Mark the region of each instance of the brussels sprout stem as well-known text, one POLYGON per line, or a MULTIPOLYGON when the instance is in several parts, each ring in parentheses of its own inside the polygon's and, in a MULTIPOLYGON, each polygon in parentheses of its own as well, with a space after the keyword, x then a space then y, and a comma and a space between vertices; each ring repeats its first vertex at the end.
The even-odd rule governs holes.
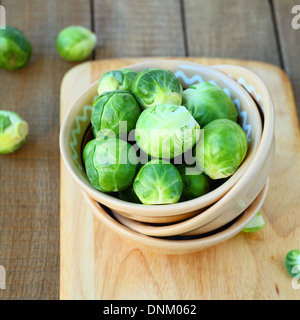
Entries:
POLYGON ((28 132, 28 124, 25 122, 20 122, 16 127, 15 129, 16 135, 18 138, 23 139, 24 136, 27 136, 28 132))

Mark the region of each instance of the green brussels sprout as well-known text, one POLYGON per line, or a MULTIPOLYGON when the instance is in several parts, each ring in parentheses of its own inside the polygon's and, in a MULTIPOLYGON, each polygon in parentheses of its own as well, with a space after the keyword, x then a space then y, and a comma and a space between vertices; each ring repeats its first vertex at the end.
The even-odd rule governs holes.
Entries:
POLYGON ((298 249, 294 249, 294 250, 289 251, 286 256, 285 263, 286 268, 289 274, 294 277, 300 275, 300 252, 298 249))
POLYGON ((137 160, 136 153, 132 146, 123 140, 115 139, 103 139, 101 140, 93 139, 86 144, 83 153, 83 159, 85 166, 87 177, 94 188, 103 192, 116 192, 124 190, 132 185, 137 169, 137 160))
MULTIPOLYGON (((196 158, 197 164, 204 172, 207 175, 212 179, 219 179, 226 178, 233 174, 238 168, 247 154, 248 144, 247 136, 239 124, 231 120, 225 119, 219 119, 211 122, 204 127, 203 148, 196 148, 196 158)), ((202 144, 199 143, 197 146, 202 144)))
POLYGON ((263 218, 260 212, 258 212, 255 216, 242 231, 248 233, 256 232, 257 231, 264 227, 265 223, 263 218))
POLYGON ((70 26, 60 31, 57 37, 56 42, 56 46, 59 54, 63 58, 69 61, 80 61, 84 60, 90 56, 93 51, 95 47, 97 42, 97 38, 95 34, 87 28, 80 26, 70 26))
POLYGON ((118 91, 107 92, 103 93, 95 102, 91 117, 91 121, 93 129, 94 134, 98 134, 99 131, 104 134, 108 135, 112 133, 113 130, 115 137, 122 137, 135 128, 136 123, 141 113, 140 107, 132 94, 127 91, 123 91, 117 90, 118 91))
POLYGON ((32 52, 32 48, 31 44, 25 35, 19 30, 15 28, 10 26, 6 26, 6 29, 0 29, 0 67, 11 71, 23 68, 28 62, 31 56, 32 52))
POLYGON ((179 81, 174 74, 170 71, 158 68, 151 68, 143 71, 138 74, 133 81, 132 90, 133 93, 143 109, 149 108, 156 105, 160 104, 164 104, 181 105, 183 89, 179 81))
POLYGON ((25 121, 17 114, 15 112, 9 111, 0 110, 0 154, 6 154, 11 153, 23 146, 27 139, 28 131, 28 125, 26 121, 25 121))
POLYGON ((219 87, 212 84, 208 82, 204 82, 195 84, 183 91, 183 96, 182 103, 191 113, 195 119, 199 124, 202 127, 214 120, 219 119, 228 119, 237 122, 238 112, 235 106, 232 101, 224 91, 219 87))
POLYGON ((101 78, 98 84, 98 94, 101 95, 102 93, 117 90, 125 90, 130 91, 132 86, 133 81, 137 74, 137 72, 133 70, 129 69, 120 69, 122 70, 118 70, 110 71, 104 74, 101 78))
POLYGON ((130 186, 130 187, 122 191, 119 191, 118 194, 120 199, 129 202, 141 204, 141 202, 138 197, 134 191, 133 186, 130 186))
POLYGON ((165 160, 159 159, 155 159, 150 161, 141 168, 138 172, 135 178, 133 185, 134 190, 136 194, 142 203, 147 205, 156 204, 167 204, 176 203, 179 201, 183 188, 183 183, 179 172, 174 165, 165 160))
POLYGON ((183 183, 183 191, 181 195, 180 201, 185 201, 193 199, 201 196, 209 192, 210 188, 210 182, 209 178, 196 167, 190 166, 192 165, 183 164, 177 167, 177 168, 181 176, 183 183))
POLYGON ((200 136, 200 127, 187 109, 183 106, 166 104, 162 105, 157 105, 147 109, 142 112, 136 124, 135 136, 137 144, 144 152, 153 157, 158 158, 172 159, 173 158, 192 148, 196 143, 200 136))

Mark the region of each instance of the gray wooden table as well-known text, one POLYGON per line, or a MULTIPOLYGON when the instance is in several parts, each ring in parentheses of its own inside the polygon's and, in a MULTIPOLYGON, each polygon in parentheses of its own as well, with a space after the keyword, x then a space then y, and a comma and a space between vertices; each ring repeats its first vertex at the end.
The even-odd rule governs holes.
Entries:
POLYGON ((291 79, 296 99, 298 114, 300 114, 300 29, 293 29, 291 22, 294 16, 291 9, 300 1, 292 0, 101 0, 0 0, 0 4, 6 8, 7 24, 20 28, 29 38, 33 46, 33 55, 29 64, 25 69, 15 72, 0 70, 0 109, 15 110, 29 122, 30 132, 27 146, 14 154, 0 157, 0 264, 6 269, 6 290, 0 290, 0 299, 59 299, 59 161, 60 157, 58 144, 59 128, 59 105, 60 85, 63 75, 76 64, 65 62, 58 56, 55 46, 55 39, 61 29, 70 25, 83 25, 95 31, 98 38, 97 47, 91 59, 123 57, 176 56, 195 56, 218 57, 257 60, 271 63, 283 68, 291 79))

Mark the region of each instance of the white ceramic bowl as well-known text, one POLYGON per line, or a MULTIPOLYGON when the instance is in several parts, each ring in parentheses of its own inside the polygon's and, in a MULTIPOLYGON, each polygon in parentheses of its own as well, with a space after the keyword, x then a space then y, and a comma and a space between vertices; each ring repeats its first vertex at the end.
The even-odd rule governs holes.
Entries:
POLYGON ((116 220, 103 209, 98 202, 93 199, 83 192, 84 196, 97 218, 109 228, 113 230, 117 235, 131 242, 136 247, 144 248, 164 254, 174 254, 172 255, 191 253, 216 245, 231 238, 240 232, 254 217, 260 208, 266 193, 266 189, 263 190, 247 210, 242 214, 232 223, 228 226, 211 234, 199 236, 194 239, 172 239, 157 238, 145 235, 135 231, 125 226, 116 220))
MULTIPOLYGON (((126 202, 110 195, 101 192, 93 188, 87 179, 81 157, 82 149, 82 142, 89 126, 93 100, 97 93, 97 82, 91 85, 80 97, 69 110, 64 119, 60 134, 60 149, 63 160, 69 172, 79 187, 91 197, 108 207, 113 211, 132 219, 145 222, 166 223, 183 220, 194 216, 205 208, 215 203, 223 197, 243 178, 243 183, 227 196, 225 203, 217 206, 218 211, 212 215, 212 220, 228 209, 233 210, 237 215, 244 211, 255 198, 261 189, 268 176, 261 175, 260 169, 268 174, 270 167, 264 165, 267 161, 267 155, 269 155, 272 142, 272 138, 268 139, 265 137, 263 146, 261 142, 262 126, 259 113, 257 108, 248 92, 232 79, 213 68, 193 63, 171 60, 156 60, 129 66, 129 67, 138 71, 151 67, 160 67, 173 71, 182 82, 184 87, 193 83, 201 81, 212 81, 225 90, 231 97, 239 109, 240 117, 240 123, 251 141, 246 159, 235 173, 224 183, 218 188, 199 198, 179 203, 167 205, 145 205, 126 202), (262 176, 261 183, 256 187, 255 182, 258 176, 262 176)), ((272 105, 265 113, 269 116, 265 122, 269 122, 267 135, 273 136, 273 121, 272 105)), ((194 229, 200 227, 203 223, 203 217, 200 222, 194 225, 194 229)), ((204 217, 209 216, 214 209, 208 208, 211 210, 204 217)), ((184 232, 192 230, 190 225, 184 232)))
MULTIPOLYGON (((112 212, 112 215, 122 224, 128 228, 145 235, 159 237, 164 237, 180 235, 189 235, 187 236, 206 234, 213 231, 218 229, 227 224, 236 218, 228 215, 226 213, 220 216, 199 228, 183 233, 182 234, 181 229, 185 226, 186 221, 167 225, 158 225, 140 222, 125 217, 119 214, 112 212)), ((258 195, 259 201, 256 201, 257 211, 259 210, 264 201, 267 194, 268 186, 268 179, 263 188, 258 195)))
MULTIPOLYGON (((182 233, 189 234, 200 234, 210 232, 217 229, 236 218, 239 214, 245 210, 243 200, 237 203, 235 208, 232 208, 230 201, 232 194, 235 190, 236 186, 231 191, 209 208, 197 215, 181 222, 169 224, 161 226, 152 224, 141 223, 132 219, 127 219, 116 214, 117 218, 128 227, 131 227, 133 230, 153 236, 174 236, 182 233)), ((265 130, 269 130, 268 125, 268 118, 264 114, 266 108, 267 116, 272 109, 272 102, 268 92, 265 86, 258 76, 246 69, 234 66, 227 65, 225 66, 217 66, 223 71, 227 71, 231 77, 234 77, 249 90, 261 111, 263 117, 267 127, 263 129, 265 138, 268 138, 265 130)), ((253 186, 249 191, 249 199, 255 198, 262 188, 267 188, 268 182, 268 176, 274 157, 274 135, 270 147, 262 168, 262 175, 257 175, 253 186)))

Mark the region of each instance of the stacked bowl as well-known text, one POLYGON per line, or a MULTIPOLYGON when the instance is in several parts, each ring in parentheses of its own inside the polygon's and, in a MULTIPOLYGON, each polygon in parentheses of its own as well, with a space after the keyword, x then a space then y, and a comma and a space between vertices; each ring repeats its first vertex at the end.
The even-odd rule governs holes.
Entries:
POLYGON ((63 160, 69 172, 82 191, 86 200, 97 217, 105 224, 122 237, 133 242, 137 245, 168 254, 179 254, 197 251, 224 241, 232 237, 243 229, 253 218, 261 207, 268 191, 268 178, 274 157, 275 142, 274 137, 274 111, 271 97, 263 81, 256 75, 245 68, 229 65, 221 65, 209 67, 185 61, 167 60, 153 60, 125 67, 139 72, 149 68, 163 68, 173 72, 184 88, 200 82, 211 82, 224 90, 234 103, 239 113, 238 122, 247 135, 248 143, 248 149, 247 156, 237 170, 223 183, 213 190, 195 199, 172 204, 158 205, 146 205, 124 201, 113 195, 101 192, 93 187, 87 177, 82 157, 83 149, 87 141, 90 128, 93 101, 97 93, 98 81, 92 84, 77 100, 67 113, 61 127, 60 138, 60 149, 63 160))

